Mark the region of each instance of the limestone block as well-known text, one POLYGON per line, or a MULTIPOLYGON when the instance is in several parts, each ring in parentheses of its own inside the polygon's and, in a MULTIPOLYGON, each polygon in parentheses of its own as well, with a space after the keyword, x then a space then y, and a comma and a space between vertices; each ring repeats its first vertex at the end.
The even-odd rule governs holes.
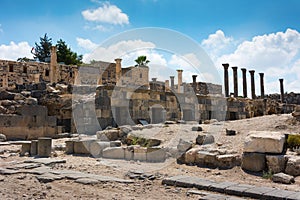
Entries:
POLYGON ((284 172, 286 163, 286 157, 285 159, 284 155, 266 155, 267 166, 269 170, 270 170, 274 173, 284 172))
POLYGON ((232 168, 236 166, 240 166, 241 164, 241 156, 238 154, 227 154, 223 155, 217 155, 218 167, 223 168, 232 168))
POLYGON ((27 141, 23 143, 22 144, 20 155, 23 156, 27 153, 30 153, 31 146, 31 142, 29 141, 27 141))
POLYGON ((38 151, 38 140, 32 140, 31 142, 30 155, 33 156, 37 155, 38 151))
POLYGON ((147 160, 147 148, 145 147, 141 147, 138 146, 134 147, 134 160, 145 161, 147 160))
POLYGON ((242 158, 242 166, 241 164, 242 169, 250 171, 257 172, 265 170, 266 166, 266 161, 265 154, 259 153, 243 153, 242 158))
POLYGON ((111 143, 110 142, 102 141, 93 141, 95 142, 91 142, 90 147, 90 153, 95 157, 99 157, 101 156, 104 149, 110 147, 111 145, 111 143))
POLYGON ((217 165, 217 155, 219 154, 215 153, 211 153, 206 151, 198 151, 195 158, 195 163, 198 165, 200 165, 212 167, 216 167, 217 165))
POLYGON ((65 141, 66 147, 66 152, 64 153, 69 154, 73 154, 74 152, 74 141, 70 140, 69 141, 65 141))
POLYGON ((125 149, 122 147, 108 147, 103 150, 103 156, 104 158, 115 159, 124 159, 125 157, 125 149))
POLYGON ((126 160, 133 160, 134 158, 134 146, 128 146, 128 147, 124 149, 124 156, 126 160))
POLYGON ((245 139, 244 148, 244 152, 250 152, 269 153, 282 153, 285 141, 285 135, 279 132, 263 131, 253 131, 249 132, 250 135, 245 139))
POLYGON ((52 139, 47 137, 41 137, 39 138, 38 139, 38 156, 43 157, 49 157, 51 156, 52 144, 52 139))
POLYGON ((119 138, 119 133, 120 131, 116 129, 111 129, 109 130, 97 131, 96 134, 97 134, 97 138, 101 140, 102 141, 111 141, 118 140, 119 138))
POLYGON ((294 177, 283 173, 276 173, 278 174, 274 174, 272 177, 272 181, 277 183, 290 184, 295 182, 295 181, 294 177))
POLYGON ((147 162, 164 162, 166 158, 166 150, 160 147, 150 147, 148 148, 147 149, 147 162))
POLYGON ((190 164, 195 163, 196 157, 197 154, 200 149, 198 148, 193 148, 189 150, 184 154, 184 163, 186 164, 190 164))
POLYGON ((198 135, 196 139, 196 144, 197 144, 201 145, 214 143, 215 140, 213 135, 207 134, 200 134, 202 135, 198 135))
POLYGON ((192 148, 193 143, 190 141, 186 141, 182 139, 180 139, 178 144, 177 147, 178 151, 181 152, 185 152, 191 148, 192 148))
POLYGON ((90 154, 90 144, 94 141, 92 140, 83 140, 79 141, 74 141, 74 153, 77 154, 90 154))
POLYGON ((289 158, 287 163, 286 166, 285 173, 286 173, 293 176, 300 176, 300 156, 294 156, 289 158))

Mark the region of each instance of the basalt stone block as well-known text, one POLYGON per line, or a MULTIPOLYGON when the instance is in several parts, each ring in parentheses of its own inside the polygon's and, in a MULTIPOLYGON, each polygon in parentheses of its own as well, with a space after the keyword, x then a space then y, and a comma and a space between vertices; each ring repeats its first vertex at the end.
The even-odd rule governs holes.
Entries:
POLYGON ((242 169, 255 172, 259 172, 265 170, 266 166, 266 161, 265 154, 259 153, 243 153, 242 158, 242 166, 241 164, 242 169))

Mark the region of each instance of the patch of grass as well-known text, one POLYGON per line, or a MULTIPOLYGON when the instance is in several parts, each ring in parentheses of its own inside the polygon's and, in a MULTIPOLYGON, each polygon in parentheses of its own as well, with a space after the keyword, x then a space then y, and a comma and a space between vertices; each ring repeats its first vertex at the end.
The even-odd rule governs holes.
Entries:
POLYGON ((300 146, 300 135, 288 135, 287 144, 288 148, 292 149, 295 148, 299 148, 300 146))
POLYGON ((262 178, 267 179, 271 179, 274 173, 273 174, 272 170, 267 170, 269 171, 263 171, 263 173, 262 178))

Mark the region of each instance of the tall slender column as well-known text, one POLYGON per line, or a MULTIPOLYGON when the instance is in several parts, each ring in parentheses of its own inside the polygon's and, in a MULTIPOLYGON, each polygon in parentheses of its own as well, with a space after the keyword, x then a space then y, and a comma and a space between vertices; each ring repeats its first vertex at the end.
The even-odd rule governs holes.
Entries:
POLYGON ((49 77, 50 75, 50 83, 56 83, 58 81, 57 78, 57 52, 56 53, 57 49, 56 46, 51 46, 51 51, 50 66, 50 72, 49 77))
POLYGON ((174 90, 174 76, 170 76, 171 86, 171 90, 174 90))
POLYGON ((178 93, 182 92, 181 91, 182 81, 182 74, 183 70, 178 69, 177 71, 178 73, 178 93))
POLYGON ((170 90, 169 85, 169 80, 165 80, 165 91, 169 91, 170 90))
POLYGON ((246 68, 242 68, 241 71, 242 71, 243 85, 243 97, 246 98, 247 98, 247 84, 246 71, 247 71, 246 68))
POLYGON ((234 90, 234 97, 238 97, 238 83, 237 72, 237 68, 239 67, 234 66, 236 67, 232 67, 233 71, 233 76, 234 90))
POLYGON ((264 99, 265 92, 264 91, 264 73, 259 73, 260 77, 260 83, 261 95, 261 99, 264 99))
MULTIPOLYGON (((120 79, 122 74, 120 73, 122 73, 122 69, 121 64, 122 59, 119 58, 115 59, 116 65, 116 82, 117 84, 120 79)), ((102 80, 101 81, 102 83, 102 80)))
POLYGON ((254 76, 255 70, 249 70, 249 71, 251 78, 251 89, 252 99, 255 99, 256 98, 255 91, 255 81, 254 76))
POLYGON ((228 75, 228 70, 229 64, 225 63, 227 64, 222 64, 222 65, 224 68, 224 85, 225 93, 225 97, 229 97, 229 90, 228 75))
POLYGON ((284 91, 283 80, 285 79, 279 79, 280 83, 280 88, 281 98, 281 102, 284 103, 284 91))

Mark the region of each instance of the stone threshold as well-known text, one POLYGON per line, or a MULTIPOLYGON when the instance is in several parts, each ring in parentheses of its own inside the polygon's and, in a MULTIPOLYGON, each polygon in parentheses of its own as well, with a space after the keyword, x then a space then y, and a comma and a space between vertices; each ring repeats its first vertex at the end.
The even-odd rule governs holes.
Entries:
POLYGON ((228 195, 232 195, 241 197, 245 197, 257 199, 263 199, 270 200, 268 199, 277 200, 300 200, 300 192, 291 191, 287 190, 283 190, 269 187, 260 187, 252 185, 236 183, 237 182, 218 182, 205 179, 191 176, 179 175, 180 176, 175 176, 163 179, 162 184, 164 185, 180 187, 191 188, 196 188, 200 190, 204 190, 209 191, 216 192, 228 195))

